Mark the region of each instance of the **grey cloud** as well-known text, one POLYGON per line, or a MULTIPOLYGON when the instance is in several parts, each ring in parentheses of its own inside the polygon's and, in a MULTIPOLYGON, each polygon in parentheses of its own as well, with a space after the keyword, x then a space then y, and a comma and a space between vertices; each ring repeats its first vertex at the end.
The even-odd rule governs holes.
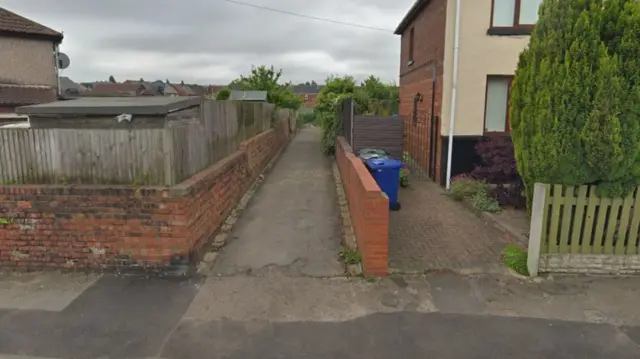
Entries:
MULTIPOLYGON (((324 80, 331 72, 323 62, 325 58, 331 59, 336 66, 361 79, 371 73, 390 81, 397 79, 399 56, 399 38, 387 33, 338 25, 246 7, 219 0, 193 0, 182 2, 171 0, 120 0, 98 1, 74 0, 3 0, 3 6, 65 33, 62 49, 72 57, 72 66, 64 73, 78 81, 100 79, 113 75, 117 78, 129 76, 161 79, 183 77, 185 81, 198 81, 206 83, 225 83, 250 69, 251 64, 270 64, 283 67, 286 79, 295 81, 324 80), (293 63, 290 58, 309 53, 318 54, 318 58, 293 63), (142 69, 136 61, 138 57, 146 59, 142 69), (209 72, 210 67, 222 70, 209 72)), ((281 0, 242 0, 250 3, 315 16, 391 29, 395 28, 414 0, 327 0, 321 1, 281 0)))

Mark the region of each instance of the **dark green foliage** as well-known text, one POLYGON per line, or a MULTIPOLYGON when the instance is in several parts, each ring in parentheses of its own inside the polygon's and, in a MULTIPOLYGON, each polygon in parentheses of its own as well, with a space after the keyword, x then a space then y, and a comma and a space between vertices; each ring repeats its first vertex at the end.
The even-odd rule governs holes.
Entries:
POLYGON ((356 90, 355 79, 349 76, 341 77, 335 77, 331 76, 326 81, 326 83, 318 95, 314 111, 317 117, 317 121, 321 126, 323 133, 322 141, 324 154, 334 154, 336 137, 342 135, 342 115, 341 111, 343 101, 348 98, 354 98, 356 90))
POLYGON ((228 100, 231 94, 231 90, 228 88, 222 88, 215 96, 216 100, 228 100))
POLYGON ((534 183, 538 182, 569 185, 596 184, 603 195, 614 197, 623 196, 638 184, 640 156, 640 44, 638 36, 640 32, 640 4, 634 0, 544 0, 540 10, 540 17, 527 49, 521 54, 511 94, 511 129, 518 170, 524 181, 528 198, 531 198, 534 183))

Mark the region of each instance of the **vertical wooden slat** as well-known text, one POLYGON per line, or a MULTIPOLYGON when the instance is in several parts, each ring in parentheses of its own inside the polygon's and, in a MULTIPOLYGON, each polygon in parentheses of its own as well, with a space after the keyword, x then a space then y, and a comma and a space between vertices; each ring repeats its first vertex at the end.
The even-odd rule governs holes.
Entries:
POLYGON ((589 191, 587 203, 587 210, 585 216, 583 233, 582 237, 581 254, 587 254, 592 253, 591 236, 592 238, 593 227, 596 221, 595 216, 595 212, 600 204, 600 199, 597 195, 595 186, 589 186, 589 191))
POLYGON ((615 249, 614 253, 617 255, 621 255, 625 254, 626 248, 625 248, 630 217, 631 217, 631 210, 634 199, 634 191, 624 198, 624 202, 621 209, 620 221, 617 234, 617 239, 615 245, 615 249))
POLYGON ((8 130, 1 130, 0 133, 0 184, 10 184, 12 181, 12 170, 10 166, 11 164, 8 157, 8 130))
POLYGON ((572 225, 573 232, 571 236, 571 248, 570 252, 575 254, 580 252, 580 244, 582 237, 582 228, 585 215, 585 210, 587 199, 588 190, 588 186, 579 186, 577 194, 575 211, 573 221, 573 227, 572 225))
POLYGON ((549 233, 548 241, 549 249, 549 253, 559 253, 558 239, 559 235, 560 217, 560 210, 563 202, 562 189, 563 187, 560 185, 554 185, 553 188, 551 215, 551 225, 549 233))
POLYGON ((632 216, 631 220, 631 224, 629 228, 629 234, 627 242, 628 242, 626 254, 629 255, 638 254, 638 231, 640 224, 640 189, 636 189, 634 202, 631 214, 632 216))
POLYGON ((565 194, 563 197, 563 208, 560 227, 561 226, 559 246, 559 253, 568 253, 571 251, 569 249, 570 231, 572 223, 573 205, 574 200, 575 202, 575 193, 576 187, 572 186, 564 186, 565 194))
POLYGON ((603 196, 600 200, 600 203, 596 220, 596 229, 594 235, 594 240, 592 250, 592 254, 603 254, 603 248, 605 232, 605 227, 607 219, 608 208, 611 203, 611 199, 603 196))
POLYGON ((545 197, 543 208, 543 225, 541 235, 541 253, 548 253, 549 249, 548 239, 549 235, 548 230, 550 218, 549 212, 551 201, 551 186, 548 184, 543 184, 544 189, 545 197))
POLYGON ((608 214, 605 223, 606 227, 606 231, 605 238, 603 245, 603 254, 614 254, 614 246, 615 236, 617 232, 618 224, 618 217, 619 211, 623 203, 623 198, 615 198, 611 200, 611 209, 608 214))

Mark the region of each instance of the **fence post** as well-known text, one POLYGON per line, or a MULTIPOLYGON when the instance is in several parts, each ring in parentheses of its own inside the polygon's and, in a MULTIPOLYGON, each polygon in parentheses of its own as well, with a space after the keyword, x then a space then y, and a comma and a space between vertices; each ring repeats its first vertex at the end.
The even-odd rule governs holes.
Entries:
POLYGON ((527 266, 530 276, 538 276, 542 236, 544 224, 543 221, 546 208, 547 188, 544 184, 536 183, 534 189, 529 239, 528 248, 527 266))
POLYGON ((165 186, 173 186, 175 183, 175 170, 173 161, 174 159, 173 136, 172 128, 166 127, 163 130, 163 139, 164 161, 164 181, 165 186))

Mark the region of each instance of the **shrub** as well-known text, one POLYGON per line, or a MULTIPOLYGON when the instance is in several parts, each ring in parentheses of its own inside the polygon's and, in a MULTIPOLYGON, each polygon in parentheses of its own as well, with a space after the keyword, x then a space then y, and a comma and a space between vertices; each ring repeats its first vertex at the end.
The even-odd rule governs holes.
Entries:
POLYGON ((227 100, 229 99, 231 94, 231 90, 228 88, 222 88, 217 94, 216 92, 215 99, 218 100, 227 100))
POLYGON ((502 209, 496 199, 491 196, 487 190, 481 190, 472 195, 471 199, 471 203, 475 209, 484 212, 488 212, 493 213, 498 212, 502 209))
POLYGON ((475 146, 476 152, 481 159, 482 164, 476 167, 471 173, 473 177, 491 184, 498 185, 491 192, 492 197, 496 199, 501 206, 511 206, 517 208, 524 208, 526 205, 522 181, 517 171, 513 145, 510 137, 504 136, 494 136, 485 138, 475 146))
POLYGON ((481 159, 481 165, 476 167, 470 174, 476 178, 492 184, 502 184, 511 183, 519 180, 514 153, 513 145, 510 137, 506 136, 492 136, 481 140, 475 147, 476 153, 481 159))
POLYGON ((596 184, 602 196, 618 197, 630 192, 640 177, 640 152, 637 145, 640 141, 640 44, 637 37, 640 30, 640 8, 635 0, 544 0, 540 9, 539 19, 531 36, 529 46, 521 53, 511 91, 510 110, 511 129, 518 169, 523 178, 530 204, 534 184, 538 182, 571 185, 596 184))
POLYGON ((479 181, 467 175, 462 175, 456 177, 452 179, 451 187, 449 193, 451 197, 455 200, 460 201, 466 198, 470 198, 477 193, 481 192, 488 193, 489 187, 485 182, 479 181))
POLYGON ((510 244, 503 250, 502 254, 504 263, 507 267, 512 269, 518 273, 526 276, 530 275, 528 271, 527 260, 528 253, 517 246, 510 244))
POLYGON ((508 184, 501 184, 492 189, 491 192, 492 197, 496 200, 501 207, 508 206, 518 209, 524 209, 526 206, 526 199, 524 195, 524 191, 525 191, 523 183, 519 179, 519 181, 508 184))

